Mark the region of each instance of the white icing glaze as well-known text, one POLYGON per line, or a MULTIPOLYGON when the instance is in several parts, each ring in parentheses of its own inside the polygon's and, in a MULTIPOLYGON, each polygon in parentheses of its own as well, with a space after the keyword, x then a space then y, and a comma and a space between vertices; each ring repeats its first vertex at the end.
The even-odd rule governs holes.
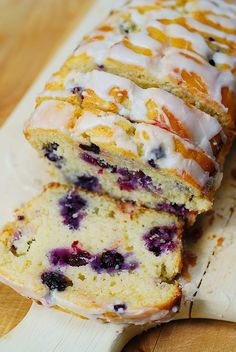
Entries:
POLYGON ((200 34, 196 32, 190 32, 189 30, 182 26, 178 24, 173 24, 163 25, 162 23, 155 21, 153 21, 147 24, 147 28, 149 27, 153 27, 158 29, 162 31, 165 35, 171 38, 180 38, 185 40, 190 43, 191 43, 192 47, 192 49, 196 51, 197 53, 205 58, 206 58, 213 52, 210 48, 206 43, 205 38, 200 34))
POLYGON ((133 44, 138 46, 141 47, 147 48, 151 50, 153 55, 157 54, 160 50, 162 46, 162 45, 155 40, 151 38, 148 34, 141 32, 134 32, 129 35, 129 41, 133 44))
MULTIPOLYGON (((129 41, 134 45, 150 49, 152 53, 151 57, 139 54, 132 50, 127 48, 122 42, 124 37, 119 30, 119 26, 116 25, 113 32, 106 33, 104 39, 82 44, 75 53, 76 55, 80 53, 85 52, 94 59, 97 64, 101 65, 105 63, 107 58, 111 58, 124 64, 134 65, 150 72, 159 80, 168 82, 169 75, 175 75, 178 80, 181 79, 181 74, 173 73, 177 69, 195 73, 201 77, 207 87, 207 94, 209 98, 217 102, 226 111, 224 107, 221 103, 221 91, 222 87, 227 86, 233 90, 235 89, 234 80, 234 76, 229 74, 229 72, 222 72, 208 63, 209 58, 213 53, 208 44, 207 40, 200 34, 196 32, 191 32, 182 26, 175 24, 164 25, 156 20, 158 17, 163 18, 166 14, 167 9, 149 11, 143 14, 138 13, 136 10, 130 10, 131 4, 133 8, 136 2, 131 1, 128 7, 127 12, 123 11, 126 15, 129 13, 132 19, 139 27, 140 32, 134 32, 127 35, 129 41), (160 42, 149 37, 146 31, 149 27, 154 27, 160 30, 168 36, 174 38, 181 38, 191 43, 193 49, 196 53, 191 52, 187 50, 167 47, 163 46, 160 42), (181 52, 192 56, 202 63, 202 64, 181 55, 181 52)), ((214 35, 218 37, 236 42, 236 36, 224 32, 202 23, 191 18, 191 12, 190 15, 184 14, 188 24, 197 31, 199 30, 209 34, 209 36, 214 35)), ((233 70, 235 61, 233 57, 225 54, 216 56, 221 64, 228 64, 233 70)), ((171 16, 175 18, 177 14, 174 10, 171 16)), ((228 46, 217 42, 217 46, 228 46)), ((155 1, 150 1, 150 4, 155 4, 155 1)), ((179 17, 184 16, 180 12, 179 17)), ((122 12, 120 15, 122 20, 122 12)))
POLYGON ((171 25, 166 25, 164 30, 167 35, 171 37, 184 39, 192 44, 192 48, 200 55, 204 57, 206 57, 213 52, 211 50, 209 47, 206 43, 204 38, 198 33, 189 31, 184 27, 177 24, 169 24, 171 25))
MULTIPOLYGON (((107 54, 106 58, 110 58, 129 65, 135 65, 139 67, 145 68, 149 67, 152 61, 152 57, 147 56, 139 54, 129 49, 122 43, 117 43, 117 44, 110 48, 109 52, 107 54)), ((95 55, 95 53, 92 54, 95 55)))
POLYGON ((156 11, 156 10, 151 12, 152 14, 152 18, 157 20, 160 19, 175 19, 179 17, 179 12, 176 11, 168 8, 163 8, 156 11))
MULTIPOLYGON (((0 281, 5 284, 9 286, 17 292, 22 295, 42 303, 44 306, 51 307, 57 306, 61 308, 69 311, 73 313, 78 314, 92 320, 100 318, 104 318, 104 314, 110 312, 114 312, 109 305, 104 305, 104 307, 98 308, 86 308, 73 303, 67 295, 54 291, 49 295, 42 296, 42 293, 47 289, 41 290, 37 293, 32 290, 32 288, 27 288, 24 283, 20 284, 17 280, 8 279, 6 275, 0 274, 0 281)), ((177 313, 178 309, 175 305, 171 310, 159 310, 158 308, 154 307, 140 309, 135 311, 129 310, 123 314, 119 314, 119 318, 116 319, 107 317, 106 320, 114 323, 125 324, 133 324, 142 325, 154 321, 157 323, 167 322, 177 313)))
POLYGON ((107 55, 107 53, 112 46, 123 39, 123 35, 115 35, 111 33, 107 33, 105 37, 106 40, 98 40, 82 44, 78 48, 75 52, 75 56, 85 52, 89 55, 93 56, 95 52, 96 54, 96 63, 99 65, 103 64, 104 59, 107 55))
MULTIPOLYGON (((139 19, 139 24, 143 31, 148 27, 152 26, 157 28, 170 37, 180 38, 184 39, 192 44, 192 48, 199 54, 207 60, 212 51, 208 45, 207 41, 201 34, 197 32, 198 28, 202 30, 210 35, 211 33, 222 38, 226 38, 231 40, 235 42, 236 37, 228 34, 221 30, 216 30, 212 27, 204 24, 191 18, 187 14, 182 15, 175 11, 169 10, 173 14, 170 16, 165 16, 168 12, 167 8, 162 10, 156 10, 151 12, 144 16, 139 14, 139 18, 141 17, 143 18, 142 25, 139 19), (156 21, 159 19, 172 19, 180 17, 180 16, 185 17, 188 23, 192 25, 196 30, 196 32, 189 31, 189 30, 182 26, 177 24, 164 25, 156 21)), ((215 16, 218 20, 218 22, 229 26, 229 23, 226 21, 235 22, 223 17, 215 16)), ((228 46, 217 42, 217 45, 228 48, 228 46)), ((137 18, 133 15, 133 20, 136 24, 137 18)), ((225 57, 227 58, 227 54, 225 57)))
MULTIPOLYGON (((141 122, 154 123, 159 120, 157 115, 156 120, 150 120, 147 116, 147 111, 146 104, 150 99, 155 103, 156 103, 159 110, 166 120, 166 124, 171 127, 168 118, 162 108, 164 105, 178 120, 182 122, 190 135, 190 139, 193 144, 205 150, 208 154, 213 155, 209 141, 221 131, 221 127, 217 120, 210 116, 194 108, 188 107, 182 100, 171 94, 161 89, 156 88, 144 89, 140 88, 131 81, 121 77, 105 72, 95 70, 86 74, 82 74, 78 72, 73 71, 65 78, 64 83, 67 93, 72 88, 76 86, 80 86, 84 89, 90 89, 94 91, 97 96, 105 101, 111 102, 117 106, 120 114, 135 122, 141 122), (109 94, 110 90, 115 87, 118 87, 122 90, 127 91, 130 104, 128 108, 126 108, 121 104, 117 103, 113 96, 109 94)), ((86 96, 86 90, 81 94, 86 96)), ((47 92, 50 97, 50 91, 47 92)))
MULTIPOLYGON (((180 153, 175 153, 175 147, 172 134, 157 127, 154 128, 151 126, 143 124, 138 124, 136 130, 141 138, 141 142, 143 145, 144 160, 149 160, 153 158, 152 156, 153 150, 157 149, 161 146, 164 146, 166 157, 158 160, 158 166, 161 168, 171 169, 175 169, 181 171, 185 171, 191 175, 200 185, 204 185, 209 178, 209 174, 203 170, 200 166, 195 160, 191 159, 184 159, 180 153), (147 133, 150 139, 147 142, 143 135, 144 130, 147 133)), ((183 143, 187 146, 192 147, 186 143, 183 143)))
MULTIPOLYGON (((35 300, 40 300, 42 296, 42 292, 47 290, 45 289, 43 290, 39 293, 33 292, 32 287, 35 285, 30 285, 30 282, 28 282, 28 288, 25 284, 25 283, 20 284, 18 280, 13 280, 12 278, 8 278, 8 275, 0 273, 0 282, 10 287, 23 296, 31 298, 35 300)), ((33 278, 32 281, 34 281, 33 278)))
POLYGON ((231 29, 236 30, 236 24, 235 20, 221 16, 217 16, 212 14, 208 14, 208 18, 215 23, 220 25, 221 26, 225 28, 227 28, 231 29))
MULTIPOLYGON (((126 1, 118 0, 116 5, 116 9, 121 9, 125 6, 125 10, 138 6, 138 7, 147 6, 156 6, 158 10, 160 6, 163 8, 167 8, 167 10, 173 8, 179 12, 179 13, 200 11, 212 13, 223 16, 230 17, 234 17, 236 13, 236 3, 230 3, 226 1, 218 0, 189 0, 182 4, 182 1, 174 0, 132 0, 126 1)), ((151 9, 148 11, 152 11, 151 9)))
POLYGON ((49 97, 49 96, 53 98, 59 98, 57 97, 63 98, 67 98, 71 96, 71 92, 64 90, 45 90, 40 93, 39 97, 49 97))
MULTIPOLYGON (((72 134, 73 138, 80 141, 80 136, 87 131, 96 127, 100 126, 104 126, 108 127, 113 131, 113 135, 104 137, 105 136, 101 136, 94 137, 94 141, 96 140, 98 144, 103 142, 107 144, 114 143, 118 146, 117 147, 125 150, 130 151, 136 155, 137 155, 137 147, 135 143, 123 129, 120 125, 116 124, 119 122, 122 122, 123 119, 116 115, 112 114, 107 115, 103 113, 100 114, 100 116, 88 111, 85 111, 81 117, 77 121, 75 125, 74 130, 72 134)), ((132 123, 126 122, 129 123, 132 128, 132 123)))
POLYGON ((105 72, 96 70, 83 74, 77 71, 71 71, 65 78, 63 82, 66 90, 69 90, 77 85, 82 87, 85 89, 91 89, 95 91, 102 99, 112 101, 112 97, 107 93, 114 87, 120 87, 130 92, 133 88, 135 86, 132 81, 129 80, 122 77, 105 72))
POLYGON ((230 66, 232 69, 236 67, 236 56, 230 56, 220 52, 215 52, 217 53, 214 53, 213 57, 212 57, 215 62, 217 65, 222 64, 222 65, 226 64, 230 66))
POLYGON ((221 43, 217 42, 217 47, 221 48, 222 49, 228 50, 229 48, 230 47, 226 44, 221 43))
MULTIPOLYGON (((160 66, 158 72, 152 72, 160 79, 164 81, 168 76, 170 74, 181 80, 181 74, 174 72, 177 66, 181 71, 185 70, 189 72, 194 72, 202 78, 206 84, 208 91, 208 97, 221 104, 221 91, 222 87, 228 87, 235 91, 235 80, 233 75, 228 71, 220 71, 213 66, 201 64, 187 58, 180 53, 190 54, 185 50, 178 50, 174 48, 168 48, 165 52, 165 54, 160 61, 160 66), (173 61, 173 57, 175 58, 173 61)), ((199 56, 192 53, 190 55, 198 59, 199 61, 199 56)), ((222 105, 223 110, 227 111, 227 109, 222 105)))
POLYGON ((114 10, 121 10, 119 9, 125 6, 129 4, 128 3, 131 1, 129 0, 116 0, 113 5, 112 8, 114 10))
POLYGON ((55 130, 59 130, 64 132, 67 130, 67 126, 70 120, 73 116, 75 109, 72 105, 65 102, 57 102, 50 100, 46 100, 36 108, 28 122, 27 122, 25 127, 26 129, 30 128, 33 129, 38 128, 55 130))
MULTIPOLYGON (((131 323, 141 325, 145 324, 151 321, 162 322, 168 321, 173 317, 176 312, 175 306, 170 310, 159 310, 158 308, 154 308, 146 308, 140 309, 136 311, 129 310, 123 314, 119 314, 119 318, 106 317, 106 320, 112 322, 131 324, 131 323)), ((86 317, 90 319, 104 318, 104 314, 108 312, 115 312, 109 305, 104 305, 104 307, 98 308, 85 308, 74 303, 66 297, 66 292, 65 295, 59 293, 55 291, 53 295, 53 305, 61 307, 75 313, 86 317)))
MULTIPOLYGON (((110 24, 115 25, 114 32, 115 33, 108 33, 106 36, 106 42, 109 36, 114 38, 114 34, 120 35, 119 24, 122 23, 122 13, 127 17, 127 10, 131 18, 131 22, 135 23, 144 35, 145 28, 150 27, 151 25, 163 30, 162 31, 167 34, 167 35, 185 39, 191 42, 194 49, 201 55, 206 59, 211 52, 211 50, 208 46, 207 40, 200 34, 196 32, 194 33, 189 31, 182 26, 173 24, 166 26, 156 21, 159 19, 174 19, 180 17, 184 17, 188 20, 186 21, 197 31, 199 28, 210 35, 211 33, 222 38, 228 38, 233 41, 235 41, 235 36, 229 35, 229 36, 221 30, 218 30, 210 26, 204 24, 192 18, 191 14, 182 14, 180 10, 176 11, 170 9, 160 8, 157 7, 157 9, 149 11, 144 14, 140 14, 136 9, 132 9, 133 5, 132 6, 128 6, 128 10, 126 7, 121 11, 119 20, 119 14, 116 14, 115 19, 115 23, 112 16, 110 19, 113 19, 110 24), (174 26, 173 28, 170 26, 174 26)), ((140 46, 144 46, 154 50, 154 42, 147 43, 143 40, 140 46)), ((219 19, 217 20, 222 22, 226 21, 228 23, 226 18, 217 16, 214 16, 219 19)), ((155 5, 155 1, 151 1, 150 4, 155 5)), ((222 46, 221 42, 216 45, 222 46)), ((118 41, 114 40, 113 44, 118 41)), ((137 42, 132 43, 137 45, 137 42)), ((128 39, 132 42, 131 38, 128 39)), ((109 16, 107 21, 109 22, 109 16)), ((94 31, 94 36, 96 33, 94 31)))
POLYGON ((185 6, 186 10, 189 11, 198 11, 211 12, 218 15, 230 17, 235 18, 236 12, 236 6, 219 0, 215 1, 207 0, 209 1, 203 0, 192 0, 194 1, 189 1, 185 6))
MULTIPOLYGON (((150 20, 151 18, 152 20, 151 12, 146 16, 144 16, 137 11, 133 9, 129 9, 128 11, 130 18, 131 22, 136 24, 139 29, 143 28, 150 20)), ((127 9, 123 9, 123 11, 121 11, 121 21, 124 21, 127 15, 127 9)))
POLYGON ((235 43, 236 41, 236 35, 230 34, 223 31, 215 28, 211 26, 204 24, 192 18, 187 18, 187 21, 189 25, 198 31, 201 31, 210 35, 208 36, 211 36, 212 35, 220 38, 229 40, 235 43))
MULTIPOLYGON (((145 15, 141 14, 136 10, 132 9, 129 9, 128 12, 131 18, 131 21, 135 23, 139 28, 139 29, 143 29, 152 21, 160 19, 175 19, 179 17, 179 13, 173 10, 169 9, 164 9, 163 7, 163 9, 148 11, 145 15)), ((127 14, 127 9, 123 9, 123 11, 121 11, 121 14, 127 14)))
POLYGON ((222 1, 215 1, 207 0, 209 1, 201 0, 190 0, 186 2, 183 6, 176 1, 155 1, 152 0, 148 1, 131 1, 124 6, 120 7, 120 11, 124 7, 126 8, 122 11, 127 11, 127 7, 129 9, 136 6, 156 6, 156 10, 151 10, 147 12, 151 13, 152 12, 161 13, 161 17, 156 18, 174 18, 179 17, 180 14, 186 14, 186 11, 189 12, 201 11, 209 13, 208 17, 216 23, 220 23, 227 28, 235 28, 235 21, 230 18, 236 16, 236 8, 235 4, 230 4, 226 2, 222 1), (175 17, 174 13, 179 14, 175 17), (162 6, 162 8, 159 7, 162 6))
MULTIPOLYGON (((168 77, 171 75, 181 81, 181 73, 175 73, 177 67, 180 71, 185 70, 190 72, 194 72, 202 78, 206 84, 209 98, 214 100, 220 104, 223 110, 228 111, 221 103, 221 90, 225 85, 235 91, 235 80, 233 75, 228 71, 221 72, 214 67, 209 65, 205 65, 202 60, 202 65, 180 54, 181 52, 196 58, 201 61, 200 57, 192 52, 190 53, 186 50, 179 50, 175 48, 167 48, 163 56, 158 61, 154 58, 147 57, 143 55, 138 54, 127 48, 122 44, 117 44, 112 47, 108 56, 109 57, 118 61, 122 64, 127 64, 139 66, 147 70, 160 81, 165 82, 169 81, 168 77)), ((93 57, 96 57, 95 52, 93 57)))
POLYGON ((129 0, 128 7, 133 7, 148 6, 152 6, 156 4, 156 1, 150 0, 144 0, 146 1, 140 0, 131 0, 130 2, 129 0))

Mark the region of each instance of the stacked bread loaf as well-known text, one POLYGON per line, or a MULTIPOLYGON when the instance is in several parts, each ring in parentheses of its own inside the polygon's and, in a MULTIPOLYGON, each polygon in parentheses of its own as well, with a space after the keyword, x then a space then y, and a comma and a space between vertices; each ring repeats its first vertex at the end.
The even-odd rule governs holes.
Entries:
POLYGON ((58 72, 52 75, 36 102, 36 107, 25 128, 25 136, 55 172, 55 178, 68 185, 50 184, 43 193, 21 209, 16 222, 7 225, 1 236, 0 276, 2 280, 21 292, 45 304, 59 307, 86 317, 94 317, 108 321, 143 323, 149 321, 166 321, 174 314, 182 292, 175 278, 181 271, 181 242, 183 223, 193 224, 197 215, 212 208, 215 193, 221 182, 224 161, 233 141, 236 107, 235 99, 236 45, 236 4, 229 0, 167 0, 128 0, 118 2, 105 21, 85 37, 58 72))

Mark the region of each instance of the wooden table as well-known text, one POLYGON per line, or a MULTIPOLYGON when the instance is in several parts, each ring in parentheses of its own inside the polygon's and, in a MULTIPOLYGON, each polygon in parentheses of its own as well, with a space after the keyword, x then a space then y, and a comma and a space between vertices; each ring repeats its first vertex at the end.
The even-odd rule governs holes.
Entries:
MULTIPOLYGON (((75 27, 91 5, 94 0, 42 0, 38 1, 32 0, 0 0, 0 121, 1 126, 52 55, 71 31, 75 27)), ((206 352, 236 352, 236 324, 230 323, 205 320, 189 320, 169 323, 146 333, 130 342, 123 352, 167 352, 171 351, 180 352, 190 351, 195 352, 201 351, 206 352)), ((30 301, 20 296, 6 286, 0 285, 0 335, 3 335, 13 328, 25 315, 31 305, 30 301)))

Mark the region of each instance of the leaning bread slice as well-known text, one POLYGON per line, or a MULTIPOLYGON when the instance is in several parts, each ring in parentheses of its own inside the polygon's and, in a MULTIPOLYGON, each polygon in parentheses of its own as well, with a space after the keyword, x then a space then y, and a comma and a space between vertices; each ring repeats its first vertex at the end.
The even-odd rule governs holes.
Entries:
POLYGON ((202 212, 210 208, 215 191, 219 184, 221 174, 217 162, 202 150, 174 134, 157 126, 144 123, 133 123, 123 117, 113 113, 94 110, 84 110, 78 111, 77 107, 62 101, 46 100, 39 105, 28 122, 25 129, 25 135, 35 149, 62 173, 66 180, 76 185, 93 191, 104 192, 116 198, 130 200, 149 207, 167 210, 182 216, 186 216, 202 212))
MULTIPOLYGON (((138 6, 136 1, 130 1, 127 6, 114 13, 101 25, 87 35, 63 66, 60 75, 65 75, 73 69, 77 69, 84 73, 96 68, 128 78, 144 88, 151 87, 161 87, 184 99, 187 103, 192 104, 204 111, 214 116, 226 127, 234 128, 235 122, 235 93, 236 89, 234 76, 236 65, 235 58, 236 36, 227 28, 228 22, 235 23, 222 16, 214 23, 215 18, 214 14, 206 14, 211 18, 206 18, 207 25, 201 22, 202 13, 199 17, 197 10, 188 11, 188 7, 174 10, 170 6, 151 0, 149 6, 142 5, 138 6)), ((235 22, 235 16, 232 12, 233 16, 235 22)))
POLYGON ((85 74, 73 69, 67 76, 54 75, 46 85, 45 89, 36 100, 39 105, 43 100, 50 99, 62 100, 84 108, 95 108, 99 110, 116 113, 127 118, 133 122, 144 122, 148 124, 153 124, 170 131, 187 140, 197 147, 202 149, 211 156, 217 156, 225 147, 226 142, 230 143, 227 139, 225 133, 228 134, 228 131, 223 132, 222 126, 215 118, 193 107, 187 105, 184 101, 172 94, 160 88, 153 88, 143 89, 128 79, 109 73, 97 70, 92 71, 85 74))
POLYGON ((0 235, 0 281, 7 284, 23 295, 27 296, 48 306, 57 307, 84 317, 100 319, 106 321, 141 324, 151 321, 161 322, 169 320, 176 311, 181 295, 181 290, 174 278, 181 271, 181 249, 182 223, 173 215, 135 206, 129 203, 121 203, 108 197, 71 188, 65 185, 50 184, 43 193, 18 210, 16 221, 5 226, 0 235))

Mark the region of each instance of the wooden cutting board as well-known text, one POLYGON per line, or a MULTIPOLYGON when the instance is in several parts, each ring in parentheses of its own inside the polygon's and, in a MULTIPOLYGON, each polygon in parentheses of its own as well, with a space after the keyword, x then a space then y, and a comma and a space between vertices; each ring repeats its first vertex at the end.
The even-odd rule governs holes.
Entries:
MULTIPOLYGON (((236 160, 232 153, 226 169, 227 173, 222 187, 217 197, 214 212, 203 216, 186 244, 186 263, 183 278, 185 298, 178 318, 199 317, 221 319, 236 321, 235 288, 235 274, 232 263, 236 262, 235 247, 236 223, 234 209, 236 205, 236 182, 233 176, 235 176, 236 160)), ((33 99, 49 75, 77 43, 79 36, 97 21, 107 12, 111 1, 106 0, 98 3, 82 25, 72 36, 44 72, 26 96, 0 133, 0 155, 1 169, 5 171, 0 176, 0 192, 1 196, 0 213, 0 225, 10 218, 13 210, 24 200, 28 199, 40 189, 42 185, 47 179, 43 166, 34 153, 24 140, 21 132, 23 123, 28 116, 33 107, 33 99)), ((113 342, 117 342, 118 350, 126 341, 130 337, 140 331, 132 328, 127 330, 121 334, 123 327, 109 325, 105 326, 95 323, 81 321, 64 313, 46 309, 33 305, 25 319, 16 330, 0 340, 0 351, 12 351, 16 345, 19 351, 31 350, 38 351, 62 351, 70 346, 70 351, 108 351, 113 342), (122 337, 117 340, 118 335, 122 337), (47 320, 47 325, 43 323, 47 320)), ((146 343, 144 351, 154 351, 158 346, 158 342, 154 345, 156 338, 146 343)), ((222 339, 225 347, 223 351, 234 351, 235 339, 228 344, 222 339)), ((227 324, 226 334, 230 337, 236 326, 227 324)), ((202 343, 197 351, 201 350, 206 351, 206 344, 202 343)), ((164 327, 158 341, 165 337, 164 327)), ((165 350, 172 347, 176 345, 172 341, 165 350)), ((130 351, 137 351, 137 347, 130 346, 130 351)), ((215 351, 222 350, 212 345, 215 351)), ((191 326, 182 323, 177 326, 191 326)), ((24 301, 19 299, 19 304, 24 301)), ((149 338, 154 333, 149 333, 149 338)), ((184 351, 183 345, 180 350, 184 351)), ((204 328, 206 323, 202 323, 204 328)))

